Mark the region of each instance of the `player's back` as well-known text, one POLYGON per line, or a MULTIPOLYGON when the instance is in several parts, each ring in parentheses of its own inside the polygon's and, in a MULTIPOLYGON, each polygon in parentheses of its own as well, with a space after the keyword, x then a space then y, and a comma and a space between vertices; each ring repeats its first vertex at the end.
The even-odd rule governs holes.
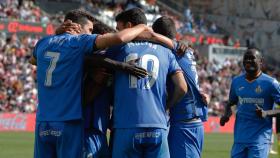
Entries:
POLYGON ((171 74, 180 69, 175 59, 175 57, 170 50, 160 45, 148 42, 132 42, 125 45, 112 49, 114 51, 122 51, 116 57, 117 60, 127 62, 139 58, 139 65, 147 70, 149 74, 149 77, 139 79, 121 72, 117 72, 115 82, 114 117, 114 128, 127 128, 144 127, 167 128, 167 120, 165 111, 166 105, 166 79, 168 74, 171 74))
POLYGON ((93 50, 93 42, 97 36, 93 35, 71 35, 66 33, 61 35, 54 36, 50 36, 42 39, 36 44, 35 49, 33 54, 37 61, 37 70, 38 92, 38 99, 39 101, 38 106, 37 117, 37 121, 62 121, 78 119, 82 118, 81 105, 81 87, 82 73, 84 54, 90 54, 93 50))
MULTIPOLYGON (((185 56, 179 57, 181 56, 176 56, 176 59, 183 72, 185 79, 188 84, 188 91, 185 95, 181 100, 180 102, 179 102, 170 109, 170 122, 176 122, 180 121, 185 120, 185 121, 196 117, 200 117, 203 121, 207 121, 207 106, 203 101, 201 95, 199 91, 198 79, 198 75, 196 69, 196 63, 194 55, 192 50, 191 49, 187 49, 184 55, 185 56)), ((170 79, 168 82, 168 89, 169 93, 172 93, 174 87, 170 79)), ((172 52, 175 53, 177 52, 172 52)))

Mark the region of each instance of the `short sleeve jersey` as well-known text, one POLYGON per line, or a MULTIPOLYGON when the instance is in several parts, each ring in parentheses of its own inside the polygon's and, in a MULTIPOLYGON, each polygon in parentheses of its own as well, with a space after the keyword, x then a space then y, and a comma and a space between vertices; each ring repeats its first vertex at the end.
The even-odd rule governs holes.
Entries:
POLYGON ((38 100, 37 121, 62 121, 78 119, 82 119, 81 95, 83 64, 84 56, 87 54, 91 54, 94 50, 94 45, 97 35, 72 35, 65 33, 66 34, 46 37, 42 39, 37 43, 33 52, 33 55, 37 61, 37 71, 38 93, 38 100))

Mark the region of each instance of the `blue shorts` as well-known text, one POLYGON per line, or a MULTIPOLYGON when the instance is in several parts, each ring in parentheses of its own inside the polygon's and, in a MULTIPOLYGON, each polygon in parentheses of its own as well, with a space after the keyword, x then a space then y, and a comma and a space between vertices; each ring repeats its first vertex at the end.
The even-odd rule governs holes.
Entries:
POLYGON ((136 128, 134 129, 114 129, 113 151, 113 158, 170 158, 167 139, 167 130, 163 129, 151 128, 136 128))
POLYGON ((269 143, 262 144, 252 143, 234 143, 232 148, 231 155, 232 158, 268 158, 269 153, 270 145, 269 143))
POLYGON ((83 125, 81 120, 72 120, 74 121, 56 122, 36 122, 35 133, 34 157, 37 158, 80 158, 82 157, 83 141, 83 125))
POLYGON ((204 129, 203 124, 202 122, 199 122, 195 123, 181 123, 171 124, 169 131, 168 138, 169 147, 170 153, 170 157, 173 158, 200 158, 201 156, 202 149, 204 140, 204 129))
POLYGON ((91 129, 93 130, 85 130, 84 148, 84 158, 111 158, 111 154, 109 151, 109 149, 107 141, 106 134, 103 133, 97 130, 91 129))

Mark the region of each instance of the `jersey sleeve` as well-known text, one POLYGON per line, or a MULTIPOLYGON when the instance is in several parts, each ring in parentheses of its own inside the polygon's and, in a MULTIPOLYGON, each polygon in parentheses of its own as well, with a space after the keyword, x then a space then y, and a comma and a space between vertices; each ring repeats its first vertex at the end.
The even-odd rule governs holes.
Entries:
POLYGON ((172 55, 171 51, 169 54, 170 62, 169 63, 168 74, 172 74, 176 72, 177 71, 181 71, 181 69, 178 63, 177 62, 175 57, 173 53, 172 55))
POLYGON ((271 95, 272 95, 273 100, 276 104, 280 105, 280 84, 279 83, 275 78, 272 83, 271 95))
POLYGON ((236 104, 237 104, 238 100, 238 96, 236 95, 235 86, 235 81, 234 78, 231 84, 229 95, 229 102, 236 104))
POLYGON ((91 35, 85 34, 81 35, 78 38, 78 43, 81 48, 81 49, 85 50, 83 52, 87 55, 89 55, 93 53, 93 52, 97 50, 96 47, 95 42, 98 35, 96 34, 91 35))

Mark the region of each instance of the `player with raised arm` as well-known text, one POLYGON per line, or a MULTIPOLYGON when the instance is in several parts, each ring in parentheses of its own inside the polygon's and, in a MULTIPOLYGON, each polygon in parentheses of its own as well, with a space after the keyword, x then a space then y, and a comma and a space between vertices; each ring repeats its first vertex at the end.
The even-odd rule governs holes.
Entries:
POLYGON ((261 108, 264 110, 269 110, 273 109, 275 103, 280 103, 280 87, 277 81, 273 78, 262 72, 261 70, 263 59, 260 52, 256 49, 248 49, 245 53, 243 57, 243 65, 245 73, 238 76, 233 79, 230 90, 229 98, 229 102, 226 107, 224 115, 220 118, 220 123, 223 127, 227 121, 228 122, 231 115, 232 115, 231 106, 237 105, 237 109, 234 130, 234 142, 231 153, 231 158, 253 158, 251 157, 260 158, 267 158, 268 156, 272 132, 272 118, 270 117, 262 119, 257 116, 256 109, 261 108))
MULTIPOLYGON (((199 158, 201 155, 204 138, 204 130, 202 121, 207 121, 207 103, 203 98, 208 96, 204 94, 202 95, 199 89, 198 81, 198 77, 196 69, 196 63, 192 48, 184 48, 179 42, 175 42, 177 46, 174 52, 177 61, 183 72, 186 81, 188 85, 188 91, 181 101, 176 104, 171 104, 170 113, 170 127, 168 136, 168 140, 170 153, 170 158, 199 158)), ((154 22, 152 27, 155 32, 166 36, 172 39, 175 39, 176 31, 175 25, 172 19, 164 16, 159 18, 154 22)), ((173 95, 173 86, 170 82, 168 85, 168 94, 173 95)))
MULTIPOLYGON (((187 87, 182 72, 175 59, 175 58, 170 49, 155 43, 144 41, 135 41, 109 49, 106 54, 119 61, 126 61, 128 62, 139 58, 138 65, 148 70, 149 77, 141 79, 119 72, 115 74, 114 90, 115 94, 114 98, 113 119, 114 136, 113 143, 113 158, 132 158, 136 157, 149 158, 169 158, 169 154, 167 138, 167 131, 166 102, 166 96, 165 92, 167 75, 170 75, 175 85, 175 91, 173 101, 176 102, 182 98, 187 90, 187 87), (116 55, 109 55, 113 52, 120 52, 116 55)), ((132 27, 139 24, 146 24, 147 21, 144 13, 140 8, 135 8, 123 12, 116 16, 117 25, 117 29, 121 30, 132 27)))
POLYGON ((142 33, 153 32, 145 25, 138 25, 132 28, 126 29, 117 33, 111 33, 103 35, 91 35, 95 19, 85 12, 76 10, 70 12, 65 16, 65 20, 69 19, 81 25, 82 29, 80 33, 75 35, 67 33, 59 35, 50 36, 40 39, 33 50, 33 60, 37 65, 38 97, 38 109, 36 115, 35 142, 35 157, 46 158, 44 157, 72 158, 70 157, 77 158, 82 157, 83 135, 81 88, 84 56, 92 54, 95 50, 100 49, 130 41, 142 33))

